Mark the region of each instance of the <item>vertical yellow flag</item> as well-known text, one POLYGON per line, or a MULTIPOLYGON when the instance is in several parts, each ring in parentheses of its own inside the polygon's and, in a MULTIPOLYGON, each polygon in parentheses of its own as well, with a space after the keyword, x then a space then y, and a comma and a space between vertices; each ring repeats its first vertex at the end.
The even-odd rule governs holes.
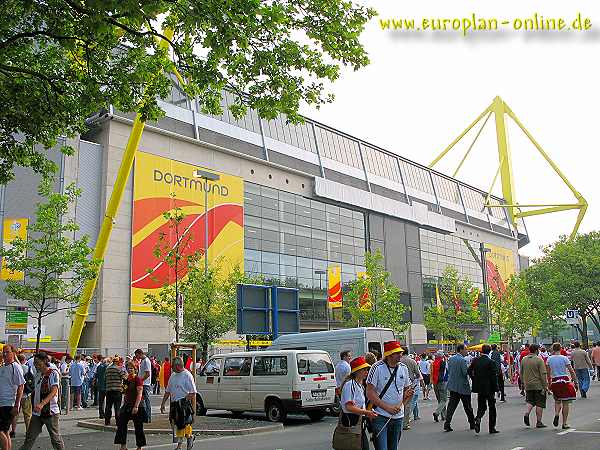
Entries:
MULTIPOLYGON (((6 218, 3 223, 3 248, 8 250, 11 246, 11 244, 16 238, 27 239, 27 232, 28 218, 6 218)), ((23 280, 25 274, 21 271, 11 271, 7 269, 7 259, 3 257, 0 275, 0 279, 18 281, 23 280)))
POLYGON ((442 312, 443 310, 443 305, 442 305, 439 293, 439 288, 437 282, 435 286, 436 305, 437 308, 439 312, 442 312))
POLYGON ((338 265, 332 265, 328 267, 328 303, 329 307, 334 308, 341 308, 342 306, 341 274, 341 267, 338 265))

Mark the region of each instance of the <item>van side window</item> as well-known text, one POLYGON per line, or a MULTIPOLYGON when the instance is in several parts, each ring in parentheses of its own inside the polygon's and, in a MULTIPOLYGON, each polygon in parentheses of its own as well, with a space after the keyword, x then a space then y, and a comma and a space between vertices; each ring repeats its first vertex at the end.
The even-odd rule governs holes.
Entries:
POLYGON ((297 354, 297 361, 298 373, 301 375, 319 374, 330 373, 334 373, 334 367, 328 354, 314 353, 303 353, 301 354, 297 354))
POLYGON ((220 372, 221 362, 221 358, 215 358, 208 361, 202 370, 200 374, 202 376, 219 376, 220 372))
POLYGON ((285 375, 288 373, 287 366, 287 356, 256 356, 254 362, 253 375, 256 376, 285 375))
POLYGON ((250 357, 234 357, 225 359, 224 370, 223 376, 249 376, 252 358, 250 357))
POLYGON ((382 356, 381 346, 380 342, 376 341, 372 342, 369 342, 368 345, 368 351, 377 355, 380 357, 382 356))

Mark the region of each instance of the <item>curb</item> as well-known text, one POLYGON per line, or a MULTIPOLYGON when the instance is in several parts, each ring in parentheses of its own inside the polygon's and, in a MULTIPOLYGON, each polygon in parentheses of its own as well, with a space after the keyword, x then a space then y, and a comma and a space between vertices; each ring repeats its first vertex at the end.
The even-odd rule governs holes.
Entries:
MULTIPOLYGON (((216 435, 246 435, 277 431, 283 430, 283 425, 282 423, 242 429, 216 429, 194 430, 194 434, 211 436, 216 435)), ((84 428, 92 429, 100 431, 116 431, 116 426, 100 424, 91 421, 83 420, 77 421, 77 426, 84 428)), ((172 434, 172 430, 163 428, 144 428, 144 432, 150 434, 172 434)), ((128 427, 128 431, 134 432, 134 429, 128 427)))

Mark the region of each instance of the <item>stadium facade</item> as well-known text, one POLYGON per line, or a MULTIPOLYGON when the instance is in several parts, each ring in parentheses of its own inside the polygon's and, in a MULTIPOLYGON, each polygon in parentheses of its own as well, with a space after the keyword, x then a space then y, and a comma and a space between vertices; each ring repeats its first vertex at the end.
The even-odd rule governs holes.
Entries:
MULTIPOLYGON (((332 267, 338 267, 344 284, 364 270, 364 251, 380 249, 385 259, 385 266, 402 292, 400 301, 410 307, 406 317, 411 323, 407 338, 413 345, 425 346, 428 336, 423 323, 424 309, 434 301, 435 282, 449 264, 482 289, 481 246, 490 250, 488 256, 505 276, 527 263, 517 251, 529 241, 524 222, 514 229, 504 208, 485 208, 485 192, 357 138, 307 118, 302 125, 287 124, 283 117, 270 121, 260 120, 253 110, 237 121, 225 108, 233 100, 226 94, 223 99, 224 111, 220 117, 197 112, 195 104, 174 88, 170 99, 160 103, 167 115, 157 123, 147 123, 139 148, 144 162, 136 161, 115 224, 80 347, 112 353, 171 342, 174 334, 168 321, 143 306, 140 297, 152 284, 140 274, 144 240, 157 234, 157 210, 152 217, 152 192, 159 197, 175 185, 194 208, 203 206, 203 187, 184 171, 197 167, 221 173, 221 186, 209 188, 209 207, 239 205, 243 219, 222 226, 240 241, 233 250, 216 237, 212 244, 220 246, 222 255, 236 251, 247 272, 259 274, 283 284, 300 288, 301 331, 317 330, 340 326, 337 314, 327 314, 327 272, 332 267)), ((89 235, 94 244, 133 122, 133 116, 112 110, 93 119, 91 132, 69 143, 78 149, 74 157, 61 157, 57 151, 50 154, 60 168, 57 190, 74 181, 83 190, 73 212, 83 234, 89 235)), ((37 177, 26 169, 17 169, 16 179, 2 188, 0 210, 3 219, 32 218, 35 210, 37 177)), ((64 348, 71 321, 63 310, 45 318, 43 334, 52 338, 48 346, 64 348)), ((492 202, 503 204, 503 199, 492 197, 492 202)), ((6 296, 2 290, 0 301, 6 305, 6 296)))

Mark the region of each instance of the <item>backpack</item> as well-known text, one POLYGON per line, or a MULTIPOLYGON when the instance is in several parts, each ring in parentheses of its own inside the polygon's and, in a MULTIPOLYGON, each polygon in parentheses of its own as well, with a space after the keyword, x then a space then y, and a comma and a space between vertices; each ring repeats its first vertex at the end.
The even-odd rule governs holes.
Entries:
POLYGON ((25 382, 23 392, 24 395, 29 395, 33 393, 35 389, 35 382, 33 373, 31 372, 31 368, 29 365, 27 371, 24 375, 25 382))

